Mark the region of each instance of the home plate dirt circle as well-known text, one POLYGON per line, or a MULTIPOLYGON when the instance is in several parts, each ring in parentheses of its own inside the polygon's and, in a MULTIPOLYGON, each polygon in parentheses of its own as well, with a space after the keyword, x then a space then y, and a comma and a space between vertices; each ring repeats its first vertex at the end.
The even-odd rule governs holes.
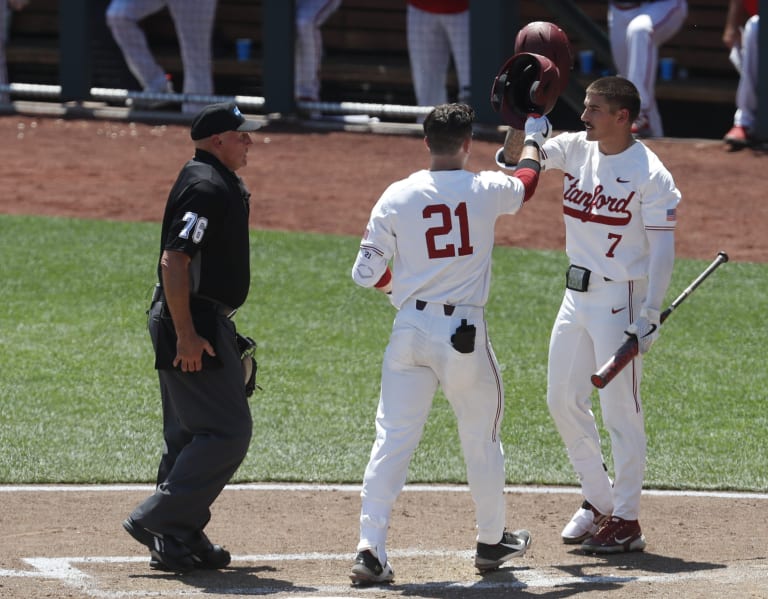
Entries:
POLYGON ((21 598, 216 597, 229 598, 267 595, 274 598, 386 597, 506 597, 512 591, 526 596, 559 597, 577 593, 588 598, 614 596, 617 590, 630 597, 763 597, 768 589, 768 549, 764 541, 768 495, 752 493, 697 493, 646 491, 642 499, 643 528, 649 544, 645 552, 602 557, 590 556, 560 542, 559 532, 581 499, 576 488, 508 487, 506 494, 508 527, 530 529, 534 542, 526 555, 483 577, 473 567, 474 536, 472 499, 465 486, 408 486, 396 503, 389 538, 389 554, 396 576, 393 585, 356 588, 348 579, 357 539, 359 487, 354 485, 248 484, 228 486, 214 505, 208 536, 233 552, 230 568, 180 576, 150 570, 146 550, 123 532, 120 523, 135 504, 153 490, 147 485, 0 487, 5 510, 0 561, 0 596, 21 598))

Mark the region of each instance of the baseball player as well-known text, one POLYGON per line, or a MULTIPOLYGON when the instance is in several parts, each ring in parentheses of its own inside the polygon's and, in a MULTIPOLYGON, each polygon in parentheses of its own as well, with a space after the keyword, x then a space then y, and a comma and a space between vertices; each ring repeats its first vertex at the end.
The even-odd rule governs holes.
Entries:
POLYGON ((630 129, 640 110, 640 95, 633 83, 619 76, 596 79, 587 89, 582 120, 586 131, 560 134, 542 145, 542 168, 564 172, 563 205, 566 235, 566 252, 571 264, 567 270, 565 294, 552 330, 549 352, 547 404, 581 484, 585 501, 561 533, 564 543, 577 544, 587 553, 611 553, 642 550, 647 545, 638 520, 646 454, 646 440, 640 390, 644 354, 659 335, 660 309, 673 271, 676 209, 681 197, 669 172, 651 150, 635 139, 630 129), (628 334, 637 336, 640 355, 599 393, 603 421, 610 437, 615 472, 613 484, 604 465, 595 419, 592 411, 590 375, 625 341, 628 334))
MULTIPOLYGON (((161 93, 173 93, 173 88, 163 68, 157 63, 150 50, 146 37, 139 24, 142 19, 167 7, 173 20, 178 39, 184 71, 183 94, 209 95, 213 94, 212 53, 212 36, 217 0, 112 0, 106 12, 106 20, 131 72, 145 91, 161 93)), ((187 101, 182 104, 182 113, 196 114, 204 105, 198 102, 187 101)))
POLYGON ((757 0, 731 0, 726 24, 723 35, 723 42, 731 51, 732 60, 741 75, 736 93, 736 103, 737 109, 734 115, 733 126, 724 136, 724 140, 730 149, 737 150, 749 146, 754 140, 753 130, 756 123, 757 108, 758 44, 759 17, 757 0))
POLYGON ((613 58, 618 74, 627 78, 638 88, 641 100, 641 110, 633 126, 633 133, 640 137, 658 137, 663 135, 663 127, 655 96, 658 59, 658 48, 670 39, 679 31, 687 16, 688 8, 686 0, 611 0, 608 9, 608 27, 613 58))
POLYGON ((407 4, 407 40, 414 88, 417 104, 421 106, 434 106, 447 102, 446 78, 450 62, 453 56, 459 87, 458 102, 469 103, 470 96, 469 0, 409 0, 407 4))
POLYGON ((296 34, 295 59, 295 95, 298 100, 309 101, 320 101, 320 81, 319 74, 323 51, 322 38, 320 28, 325 21, 339 8, 341 0, 297 0, 295 8, 296 34))
POLYGON ((456 413, 470 490, 476 506, 477 548, 474 565, 481 571, 493 570, 512 557, 524 555, 531 541, 528 530, 505 531, 504 472, 503 451, 499 435, 504 408, 504 394, 500 372, 487 332, 484 307, 488 297, 495 221, 502 214, 515 214, 532 194, 538 182, 538 149, 550 131, 547 117, 529 118, 526 123, 527 138, 515 176, 496 171, 472 173, 464 169, 472 148, 473 109, 464 103, 435 106, 423 122, 425 141, 431 157, 430 167, 389 186, 374 206, 352 270, 354 283, 387 293, 397 312, 383 362, 380 396, 376 418, 376 437, 364 476, 357 555, 350 576, 354 583, 380 583, 394 580, 385 545, 392 507, 406 480, 409 461, 418 444, 438 385, 456 413))
MULTIPOLYGON (((20 10, 27 5, 28 0, 0 0, 0 85, 6 85, 8 81, 7 69, 5 55, 5 51, 8 32, 11 19, 11 9, 16 10, 20 10)), ((0 92, 0 105, 4 104, 9 102, 10 98, 8 94, 4 92, 0 92)))
POLYGON ((211 543, 203 530, 211 518, 210 507, 247 454, 252 432, 252 420, 246 394, 243 369, 235 325, 231 318, 247 297, 250 284, 249 231, 249 193, 235 171, 246 165, 251 135, 259 124, 245 119, 234 102, 207 106, 192 121, 191 136, 195 145, 195 156, 183 166, 169 195, 163 219, 160 255, 157 267, 159 282, 149 312, 148 326, 154 349, 161 391, 165 447, 158 470, 156 491, 135 508, 123 524, 127 533, 150 550, 152 568, 177 572, 226 567, 232 558, 227 550, 211 543))

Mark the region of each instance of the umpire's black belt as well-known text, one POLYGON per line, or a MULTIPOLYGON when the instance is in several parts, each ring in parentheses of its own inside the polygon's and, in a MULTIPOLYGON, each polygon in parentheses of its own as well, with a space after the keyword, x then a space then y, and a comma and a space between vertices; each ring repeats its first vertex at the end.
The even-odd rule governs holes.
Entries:
POLYGON ((190 299, 190 307, 193 312, 197 309, 204 310, 208 310, 212 309, 217 313, 227 318, 231 318, 236 314, 237 310, 236 308, 232 308, 224 304, 214 300, 197 296, 192 296, 190 299))
MULTIPOLYGON (((216 300, 210 298, 199 296, 190 296, 190 308, 193 312, 197 310, 205 311, 212 310, 218 314, 231 319, 237 312, 237 308, 232 308, 216 300)), ((159 302, 166 306, 165 298, 162 287, 156 284, 151 301, 152 305, 159 302)))
MULTIPOLYGON (((455 305, 444 304, 442 305, 445 316, 451 316, 455 309, 455 305)), ((428 302, 421 300, 417 299, 415 303, 416 309, 419 311, 423 311, 426 307, 428 302)))

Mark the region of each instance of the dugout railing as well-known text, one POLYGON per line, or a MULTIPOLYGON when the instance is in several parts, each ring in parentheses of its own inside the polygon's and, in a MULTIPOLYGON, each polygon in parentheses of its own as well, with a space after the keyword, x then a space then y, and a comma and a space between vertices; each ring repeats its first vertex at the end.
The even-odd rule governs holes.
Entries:
MULTIPOLYGON (((336 103, 343 101, 352 106, 363 103, 410 106, 414 104, 405 33, 404 0, 343 0, 341 7, 322 28, 326 53, 321 72, 324 99, 336 103)), ((128 72, 102 18, 109 0, 67 0, 69 24, 78 18, 77 11, 85 11, 91 33, 79 49, 81 57, 86 51, 89 65, 63 60, 68 48, 62 48, 67 22, 56 0, 33 0, 25 10, 14 14, 6 49, 11 82, 66 86, 70 81, 88 77, 88 83, 80 82, 80 94, 89 94, 91 89, 138 90, 138 86, 128 72), (61 70, 66 66, 70 70, 67 78, 61 70)), ((690 14, 681 32, 662 48, 661 55, 676 59, 678 76, 672 81, 658 83, 656 96, 661 102, 721 105, 732 109, 738 79, 720 39, 728 3, 719 0, 689 0, 690 14)), ((486 22, 473 22, 473 32, 481 30, 484 48, 473 48, 473 68, 477 73, 478 84, 473 84, 473 96, 480 97, 487 94, 489 75, 509 52, 514 24, 544 19, 560 23, 569 33, 577 51, 587 46, 595 49, 599 69, 610 69, 609 58, 593 36, 569 16, 576 8, 598 32, 605 32, 606 0, 546 0, 541 2, 505 0, 471 0, 472 10, 496 21, 490 28, 486 22)), ((269 67, 265 47, 271 29, 264 28, 266 12, 276 10, 288 28, 291 20, 280 14, 290 3, 286 0, 219 0, 214 37, 214 80, 217 94, 269 98, 264 89, 269 67), (235 40, 239 37, 252 37, 254 50, 251 60, 240 63, 235 56, 235 40)), ((183 75, 173 25, 165 10, 146 19, 143 26, 160 61, 177 82, 183 75)), ((574 80, 577 85, 567 103, 577 102, 580 91, 593 75, 580 75, 577 63, 574 80)), ((286 58, 290 53, 283 36, 273 43, 282 45, 283 64, 271 67, 279 79, 289 66, 286 58)), ((455 77, 451 74, 448 88, 455 94, 455 77)))

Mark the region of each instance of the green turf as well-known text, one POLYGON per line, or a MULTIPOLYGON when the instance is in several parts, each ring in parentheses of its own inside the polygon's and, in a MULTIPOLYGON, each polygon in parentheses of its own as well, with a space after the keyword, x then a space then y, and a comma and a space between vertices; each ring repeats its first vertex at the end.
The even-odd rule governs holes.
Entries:
MULTIPOLYGON (((153 284, 159 225, 10 216, 0 216, 0 357, 0 479, 1 483, 152 481, 161 447, 160 407, 145 312, 153 284)), ((359 482, 371 448, 381 360, 394 313, 383 295, 356 287, 349 276, 359 240, 355 238, 267 231, 252 231, 252 288, 249 300, 236 317, 239 330, 257 339, 261 391, 252 398, 255 433, 249 453, 235 481, 282 481, 359 482)), ((719 269, 670 319, 647 359, 643 392, 649 441, 647 487, 762 490, 768 489, 768 451, 765 442, 768 378, 764 350, 768 264, 729 263, 719 269)), ((494 280, 487 312, 493 344, 503 370, 507 399, 504 434, 508 483, 576 484, 574 476, 545 406, 546 355, 550 328, 561 300, 565 254, 497 247, 494 256, 494 280)), ((445 399, 438 393, 421 444, 412 463, 408 481, 464 482, 465 474, 453 415, 445 399)), ((670 302, 709 262, 678 259, 669 296, 670 302)))

